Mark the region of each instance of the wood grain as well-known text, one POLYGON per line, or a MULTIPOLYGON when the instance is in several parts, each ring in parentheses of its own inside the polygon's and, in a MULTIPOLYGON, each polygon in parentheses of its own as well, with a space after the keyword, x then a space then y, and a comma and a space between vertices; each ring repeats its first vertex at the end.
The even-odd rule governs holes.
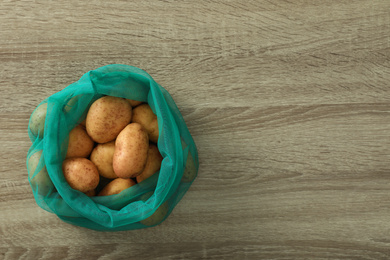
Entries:
POLYGON ((21 1, 2 1, 0 7, 0 162, 0 259, 282 259, 390 259, 390 164, 390 2, 381 0, 269 1, 169 1, 68 1, 25 0, 21 1), (97 232, 69 225, 36 206, 27 178, 25 158, 31 144, 27 135, 27 125, 30 114, 40 101, 77 80, 87 71, 111 63, 129 64, 144 69, 172 94, 198 146, 200 162, 199 176, 168 219, 161 225, 150 229, 112 233, 97 232))

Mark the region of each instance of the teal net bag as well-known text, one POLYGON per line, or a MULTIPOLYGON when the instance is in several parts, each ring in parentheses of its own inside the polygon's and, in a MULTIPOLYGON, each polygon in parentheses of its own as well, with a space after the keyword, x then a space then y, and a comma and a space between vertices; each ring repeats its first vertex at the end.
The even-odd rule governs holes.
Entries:
MULTIPOLYGON (((170 95, 166 90, 153 80, 151 76, 141 69, 126 65, 115 64, 106 66, 87 72, 78 81, 42 101, 33 112, 29 120, 28 134, 33 144, 28 151, 27 160, 28 179, 32 189, 35 200, 42 209, 55 214, 62 220, 70 224, 101 231, 118 231, 139 229, 157 225, 164 221, 184 195, 197 175, 199 165, 196 145, 175 103, 170 95), (117 194, 106 196, 89 196, 77 190, 71 188, 65 179, 62 169, 62 164, 67 152, 70 131, 85 120, 89 108, 93 102, 104 96, 112 96, 145 102, 149 104, 158 121, 159 136, 157 144, 160 153, 163 158, 160 170, 149 178, 117 194)), ((98 189, 104 184, 100 183, 98 189)))

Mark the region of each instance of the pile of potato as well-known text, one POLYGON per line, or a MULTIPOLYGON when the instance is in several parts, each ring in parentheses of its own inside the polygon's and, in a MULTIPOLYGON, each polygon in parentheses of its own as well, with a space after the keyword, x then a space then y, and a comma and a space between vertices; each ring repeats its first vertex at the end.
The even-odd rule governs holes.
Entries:
MULTIPOLYGON (((159 170, 163 159, 157 146, 159 135, 157 117, 148 104, 133 100, 109 96, 104 96, 93 103, 90 107, 85 120, 70 131, 66 157, 62 165, 63 174, 68 184, 74 189, 82 192, 89 196, 105 196, 117 194, 130 187, 147 179, 159 170)), ((47 195, 54 187, 45 166, 36 174, 36 169, 43 158, 43 152, 40 150, 33 153, 28 160, 29 179, 34 191, 38 187, 38 193, 43 196, 47 195)), ((43 102, 32 114, 28 127, 35 138, 44 136, 45 121, 48 104, 43 102)), ((165 218, 169 210, 168 202, 166 200, 151 216, 139 222, 149 226, 157 224, 165 218)), ((196 169, 194 159, 189 152, 181 182, 191 182, 196 176, 196 169)), ((67 113, 78 98, 72 98, 64 109, 67 113)), ((146 201, 154 192, 147 192, 141 196, 140 200, 146 201)), ((181 139, 183 149, 188 145, 181 139)))
POLYGON ((111 96, 104 96, 93 103, 89 110, 85 121, 70 131, 66 158, 61 166, 66 180, 71 187, 90 196, 104 196, 116 194, 150 177, 159 170, 163 159, 156 145, 159 134, 157 117, 147 103, 111 96), (112 180, 107 184, 96 194, 96 189, 102 180, 112 180))

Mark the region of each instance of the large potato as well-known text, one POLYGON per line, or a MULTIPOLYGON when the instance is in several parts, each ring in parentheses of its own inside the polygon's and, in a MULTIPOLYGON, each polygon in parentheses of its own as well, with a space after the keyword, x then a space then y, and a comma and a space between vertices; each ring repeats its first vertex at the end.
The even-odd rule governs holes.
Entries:
POLYGON ((136 184, 132 179, 126 179, 118 178, 113 180, 109 183, 102 189, 98 195, 99 196, 106 196, 116 194, 118 194, 124 190, 136 184))
POLYGON ((85 158, 70 158, 65 160, 64 161, 62 167, 63 172, 66 180, 71 187, 84 193, 96 188, 99 183, 99 174, 95 165, 89 160, 85 158))
POLYGON ((100 175, 106 178, 112 179, 117 178, 117 176, 114 171, 113 168, 113 157, 115 149, 115 141, 113 141, 106 143, 102 144, 98 144, 93 150, 91 154, 90 159, 96 166, 100 175))
MULTIPOLYGON (((143 224, 147 226, 151 226, 155 225, 159 223, 165 218, 167 214, 169 209, 168 203, 167 201, 160 205, 160 206, 152 215, 145 219, 140 221, 143 224)), ((149 192, 141 196, 141 200, 146 201, 153 193, 151 192, 149 192)))
POLYGON ((145 167, 141 174, 136 177, 138 183, 150 177, 151 176, 159 170, 161 166, 162 160, 163 159, 156 145, 152 144, 149 144, 149 146, 147 160, 145 167))
POLYGON ((141 104, 142 102, 143 101, 132 100, 130 99, 126 99, 130 104, 132 107, 135 107, 141 104))
POLYGON ((122 130, 119 134, 115 142, 115 149, 113 159, 113 168, 116 175, 121 178, 132 178, 138 176, 143 170, 145 166, 147 159, 149 145, 149 141, 148 136, 141 125, 136 123, 131 123, 122 130))
POLYGON ((93 141, 87 133, 85 129, 80 124, 70 131, 69 136, 68 150, 67 151, 66 158, 79 157, 87 157, 90 155, 94 145, 93 141))
POLYGON ((43 165, 39 165, 39 163, 41 158, 41 156, 44 161, 42 150, 38 151, 31 155, 28 161, 28 174, 32 188, 34 191, 38 191, 38 194, 45 196, 46 195, 53 189, 54 189, 54 186, 48 174, 46 167, 43 165), (36 171, 38 166, 42 167, 41 168, 38 173, 34 172, 36 171))
POLYGON ((32 114, 30 119, 29 126, 31 131, 35 137, 39 137, 42 138, 44 133, 45 122, 47 109, 47 103, 43 103, 36 108, 32 114))
POLYGON ((159 135, 159 133, 157 117, 153 112, 149 105, 145 103, 140 105, 133 109, 132 123, 133 122, 138 123, 144 127, 149 136, 150 141, 157 143, 159 135))
POLYGON ((108 96, 104 96, 93 103, 90 108, 87 114, 86 123, 86 129, 89 135, 95 141, 99 143, 105 143, 114 140, 121 130, 129 124, 131 120, 132 114, 132 107, 125 99, 116 97, 108 96))

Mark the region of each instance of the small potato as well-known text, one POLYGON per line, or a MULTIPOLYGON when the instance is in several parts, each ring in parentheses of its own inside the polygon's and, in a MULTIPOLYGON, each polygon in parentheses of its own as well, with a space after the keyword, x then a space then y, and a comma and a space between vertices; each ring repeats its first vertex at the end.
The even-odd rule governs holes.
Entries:
POLYGON ((34 191, 38 191, 38 194, 45 196, 46 195, 53 189, 54 189, 54 186, 48 174, 46 167, 44 165, 40 166, 43 168, 37 173, 34 172, 36 171, 39 164, 40 160, 43 155, 42 150, 37 152, 36 152, 32 155, 30 157, 28 161, 28 174, 29 178, 32 188, 34 191))
POLYGON ((126 99, 130 104, 133 108, 141 104, 142 103, 144 102, 135 100, 128 99, 126 99))
POLYGON ((194 160, 192 156, 191 152, 189 152, 186 163, 183 175, 181 181, 184 182, 191 182, 195 178, 197 173, 194 160))
POLYGON ((152 144, 149 144, 149 148, 148 152, 147 161, 144 169, 141 174, 136 177, 136 179, 138 183, 148 178, 158 171, 160 169, 161 165, 163 159, 156 145, 152 144))
POLYGON ((150 141, 157 143, 159 135, 159 133, 157 117, 153 112, 149 105, 145 103, 140 105, 133 109, 133 113, 132 122, 138 123, 144 127, 149 136, 150 141))
POLYGON ((69 136, 68 150, 67 151, 66 158, 78 157, 82 157, 86 158, 90 155, 94 145, 93 141, 87 133, 85 129, 80 125, 79 125, 70 131, 69 136))
MULTIPOLYGON (((152 215, 145 219, 139 222, 147 226, 151 226, 155 225, 159 223, 165 218, 167 214, 169 209, 168 203, 167 201, 160 205, 160 206, 152 215)), ((141 200, 146 201, 152 194, 152 192, 149 192, 141 196, 141 200)))
POLYGON ((141 174, 145 166, 147 159, 149 145, 149 141, 148 136, 141 125, 137 123, 131 123, 122 130, 118 136, 115 142, 115 149, 113 159, 113 168, 116 175, 121 178, 133 178, 141 174))
POLYGON ((140 221, 143 224, 147 226, 152 226, 157 224, 161 222, 166 216, 168 212, 168 206, 167 202, 165 202, 149 217, 145 219, 140 221))
POLYGON ((126 179, 118 178, 113 180, 109 183, 102 189, 98 195, 99 196, 107 196, 115 194, 118 194, 124 190, 136 184, 132 179, 126 179))
POLYGON ((71 187, 84 193, 96 188, 99 183, 99 174, 97 169, 95 165, 89 160, 85 158, 72 158, 64 160, 62 167, 63 172, 66 180, 71 187))
POLYGON ((96 166, 100 175, 106 178, 113 179, 118 177, 115 173, 113 169, 113 157, 115 149, 115 141, 113 141, 103 144, 98 144, 93 150, 91 154, 90 159, 96 166))
POLYGON ((117 97, 108 96, 104 96, 93 103, 90 108, 87 114, 86 123, 86 129, 90 137, 95 141, 99 143, 105 143, 114 140, 121 131, 130 123, 132 116, 132 107, 125 99, 117 97))
MULTIPOLYGON (((77 101, 78 102, 82 102, 80 101, 81 95, 77 95, 79 96, 74 96, 71 98, 69 100, 65 106, 64 105, 64 109, 63 107, 65 113, 69 113, 71 110, 75 110, 71 112, 76 112, 76 110, 78 107, 77 101)), ((85 118, 80 124, 81 125, 85 128, 85 120, 86 122, 85 118)))
POLYGON ((73 97, 72 97, 64 107, 64 109, 66 113, 70 112, 75 106, 78 101, 80 96, 75 96, 73 97))
POLYGON ((43 137, 44 133, 45 122, 47 109, 47 103, 42 103, 44 104, 39 105, 34 111, 31 116, 29 124, 30 129, 34 136, 37 137, 39 136, 41 138, 43 137))

